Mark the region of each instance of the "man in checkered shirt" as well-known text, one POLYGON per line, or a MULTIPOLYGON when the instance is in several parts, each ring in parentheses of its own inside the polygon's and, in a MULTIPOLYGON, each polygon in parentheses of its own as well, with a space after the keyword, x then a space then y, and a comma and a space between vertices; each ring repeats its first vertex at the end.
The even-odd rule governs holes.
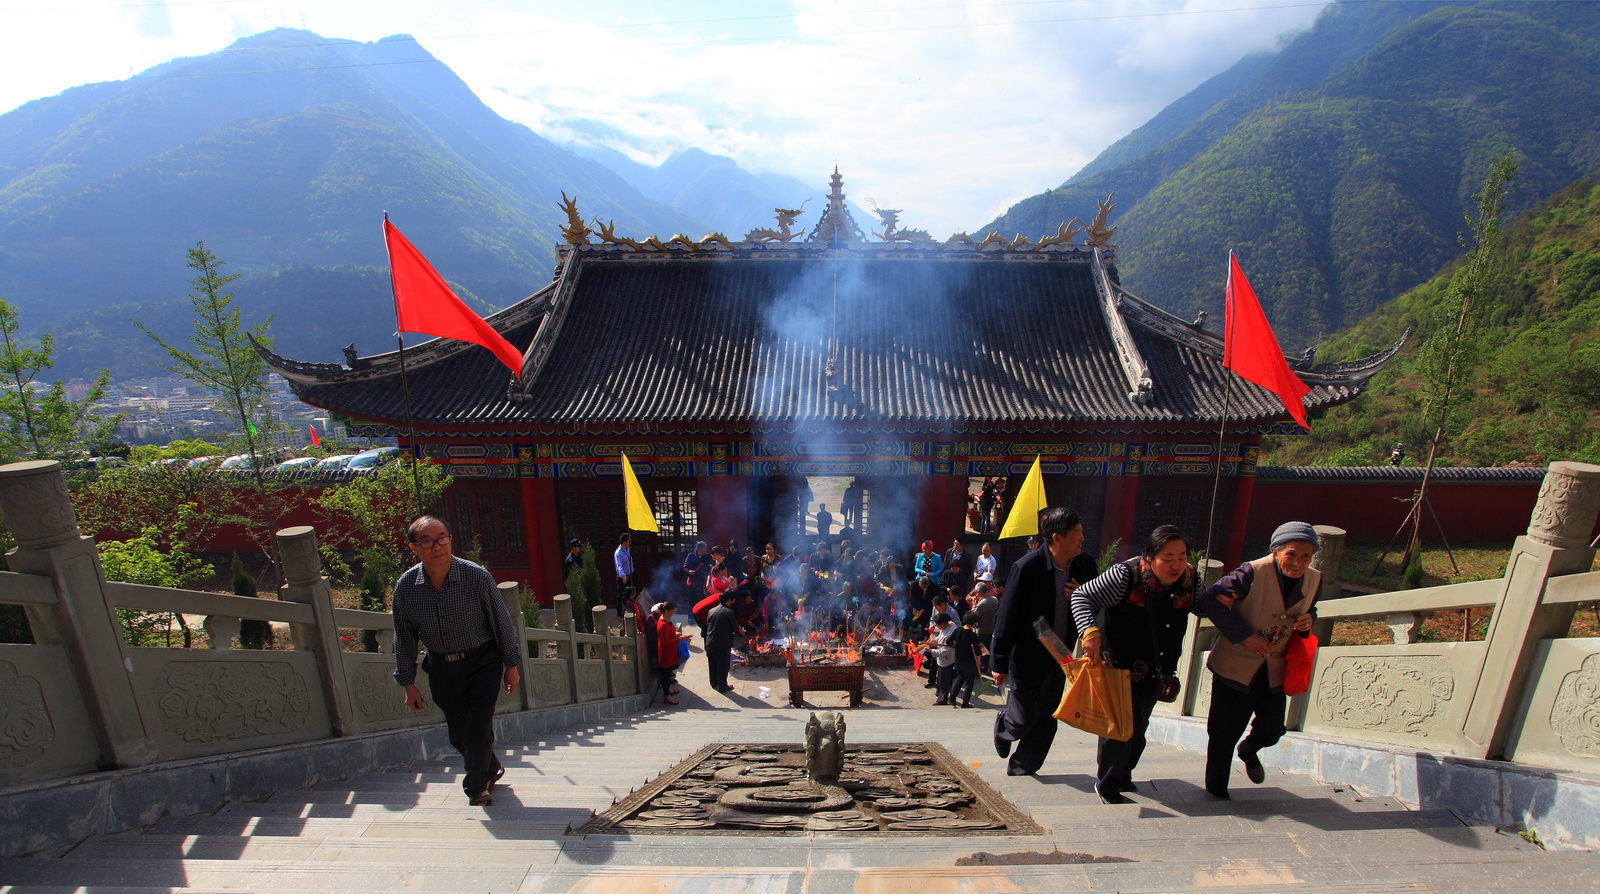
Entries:
POLYGON ((505 773, 494 752, 493 714, 502 680, 506 693, 516 690, 522 657, 514 624, 489 572, 478 564, 453 556, 449 531, 439 518, 423 515, 407 528, 408 545, 421 561, 402 575, 393 592, 392 607, 395 631, 396 682, 404 687, 406 706, 418 712, 426 706, 415 683, 419 639, 426 649, 421 668, 427 673, 431 695, 446 717, 450 744, 462 754, 466 768, 462 786, 474 807, 492 804, 490 789, 505 773))

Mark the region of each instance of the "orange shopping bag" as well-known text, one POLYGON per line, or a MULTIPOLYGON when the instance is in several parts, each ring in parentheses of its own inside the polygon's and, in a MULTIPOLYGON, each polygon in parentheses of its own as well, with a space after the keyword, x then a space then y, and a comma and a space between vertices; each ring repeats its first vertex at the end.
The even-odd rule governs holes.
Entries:
POLYGON ((1062 665, 1069 682, 1054 717, 1069 725, 1095 735, 1120 741, 1127 741, 1133 733, 1131 686, 1128 672, 1089 658, 1080 658, 1062 665))

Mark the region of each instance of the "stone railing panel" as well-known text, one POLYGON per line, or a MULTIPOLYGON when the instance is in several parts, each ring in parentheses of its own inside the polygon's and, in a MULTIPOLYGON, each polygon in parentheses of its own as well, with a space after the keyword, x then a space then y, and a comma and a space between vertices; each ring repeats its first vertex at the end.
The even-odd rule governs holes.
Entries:
POLYGON ((1355 737, 1397 744, 1421 744, 1431 739, 1448 741, 1464 720, 1484 661, 1486 646, 1482 641, 1405 646, 1351 646, 1319 649, 1303 729, 1343 738, 1355 737))
POLYGON ((394 680, 395 661, 393 654, 354 652, 342 652, 340 658, 354 713, 355 732, 378 731, 443 721, 443 715, 429 697, 426 672, 418 668, 417 685, 424 694, 426 706, 422 712, 414 712, 403 704, 403 690, 394 680))
POLYGON ((315 740, 332 735, 331 719, 319 682, 318 661, 312 653, 272 651, 223 651, 187 649, 129 648, 130 678, 149 732, 163 761, 315 740))
POLYGON ((1600 638, 1546 640, 1540 643, 1534 653, 1527 684, 1507 739, 1506 758, 1518 762, 1588 773, 1600 772, 1600 638))
POLYGON ((569 669, 566 662, 559 659, 524 658, 525 684, 529 690, 534 708, 545 708, 565 705, 573 703, 569 682, 570 678, 569 669))
POLYGON ((0 644, 0 785, 14 784, 93 770, 100 764, 95 728, 85 706, 66 650, 60 646, 0 644))

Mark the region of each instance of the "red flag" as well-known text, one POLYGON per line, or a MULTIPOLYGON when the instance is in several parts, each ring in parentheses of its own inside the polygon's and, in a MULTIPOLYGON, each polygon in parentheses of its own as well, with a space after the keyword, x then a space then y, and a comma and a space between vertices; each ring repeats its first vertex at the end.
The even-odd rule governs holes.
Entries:
POLYGON ((314 446, 320 446, 320 441, 314 425, 308 426, 309 430, 311 445, 314 446))
POLYGON ((1226 309, 1224 366, 1246 380, 1274 392, 1299 425, 1311 431, 1301 399, 1311 390, 1290 369, 1263 310, 1235 257, 1230 252, 1230 266, 1226 290, 1226 309))
POLYGON ((391 277, 399 331, 424 334, 474 343, 489 349, 520 379, 523 355, 460 300, 419 251, 385 217, 384 230, 391 268, 391 277))

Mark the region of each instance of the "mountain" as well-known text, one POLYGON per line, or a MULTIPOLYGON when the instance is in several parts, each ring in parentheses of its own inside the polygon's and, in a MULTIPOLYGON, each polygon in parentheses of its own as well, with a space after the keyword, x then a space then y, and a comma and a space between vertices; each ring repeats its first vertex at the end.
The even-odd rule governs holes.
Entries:
POLYGON ((1039 234, 1074 216, 1090 220, 1097 200, 1116 192, 1120 272, 1127 288, 1185 316, 1206 309, 1219 321, 1226 250, 1235 249, 1287 347, 1312 344, 1422 281, 1457 254, 1462 215, 1492 156, 1516 150, 1523 166, 1512 206, 1520 211, 1600 167, 1600 3, 1360 3, 1340 2, 1274 56, 1248 58, 1190 94, 1112 147, 1060 188, 1025 200, 978 232, 1039 234))
MULTIPOLYGON (((827 185, 813 187, 796 178, 768 172, 756 173, 745 170, 732 159, 693 148, 678 151, 654 168, 635 161, 616 149, 605 146, 572 146, 573 151, 604 164, 653 201, 674 207, 736 240, 753 229, 773 227, 775 208, 798 208, 808 199, 816 200, 827 194, 827 185)), ((877 224, 877 218, 858 207, 853 209, 858 225, 877 224)), ((817 208, 812 205, 810 223, 815 225, 817 208)))
MULTIPOLYGON (((306 334, 353 303, 377 309, 350 317, 367 321, 338 337, 386 349, 393 327, 386 281, 349 271, 387 267, 379 222, 385 211, 447 278, 492 307, 511 303, 548 281, 565 216, 559 207, 562 192, 578 197, 583 216, 615 219, 620 232, 665 234, 706 230, 692 215, 647 199, 607 167, 564 150, 490 111, 450 70, 405 35, 365 44, 280 28, 239 41, 218 53, 168 62, 126 80, 81 86, 0 115, 0 279, 29 329, 84 330, 86 313, 109 308, 154 324, 171 311, 187 317, 185 250, 200 240, 245 278, 234 287, 251 318, 264 311, 246 303, 254 280, 294 267, 299 291, 285 294, 283 281, 263 288, 284 297, 274 331, 285 354, 313 359, 306 334), (354 292, 321 291, 333 284, 354 292)), ((63 362, 59 375, 79 372, 63 362)))
MULTIPOLYGON (((1482 466, 1527 461, 1539 466, 1558 459, 1600 462, 1600 185, 1590 179, 1572 184, 1520 219, 1506 226, 1493 264, 1494 280, 1484 293, 1497 303, 1490 312, 1477 349, 1483 363, 1469 376, 1457 404, 1464 425, 1461 433, 1443 444, 1444 464, 1482 466)), ((1377 310, 1326 344, 1321 356, 1330 359, 1362 357, 1411 329, 1413 336, 1361 399, 1333 409, 1313 420, 1315 437, 1271 436, 1263 442, 1263 465, 1374 465, 1382 462, 1395 442, 1405 442, 1414 462, 1423 462, 1431 435, 1417 400, 1422 346, 1439 326, 1437 306, 1460 265, 1453 265, 1377 310)))

